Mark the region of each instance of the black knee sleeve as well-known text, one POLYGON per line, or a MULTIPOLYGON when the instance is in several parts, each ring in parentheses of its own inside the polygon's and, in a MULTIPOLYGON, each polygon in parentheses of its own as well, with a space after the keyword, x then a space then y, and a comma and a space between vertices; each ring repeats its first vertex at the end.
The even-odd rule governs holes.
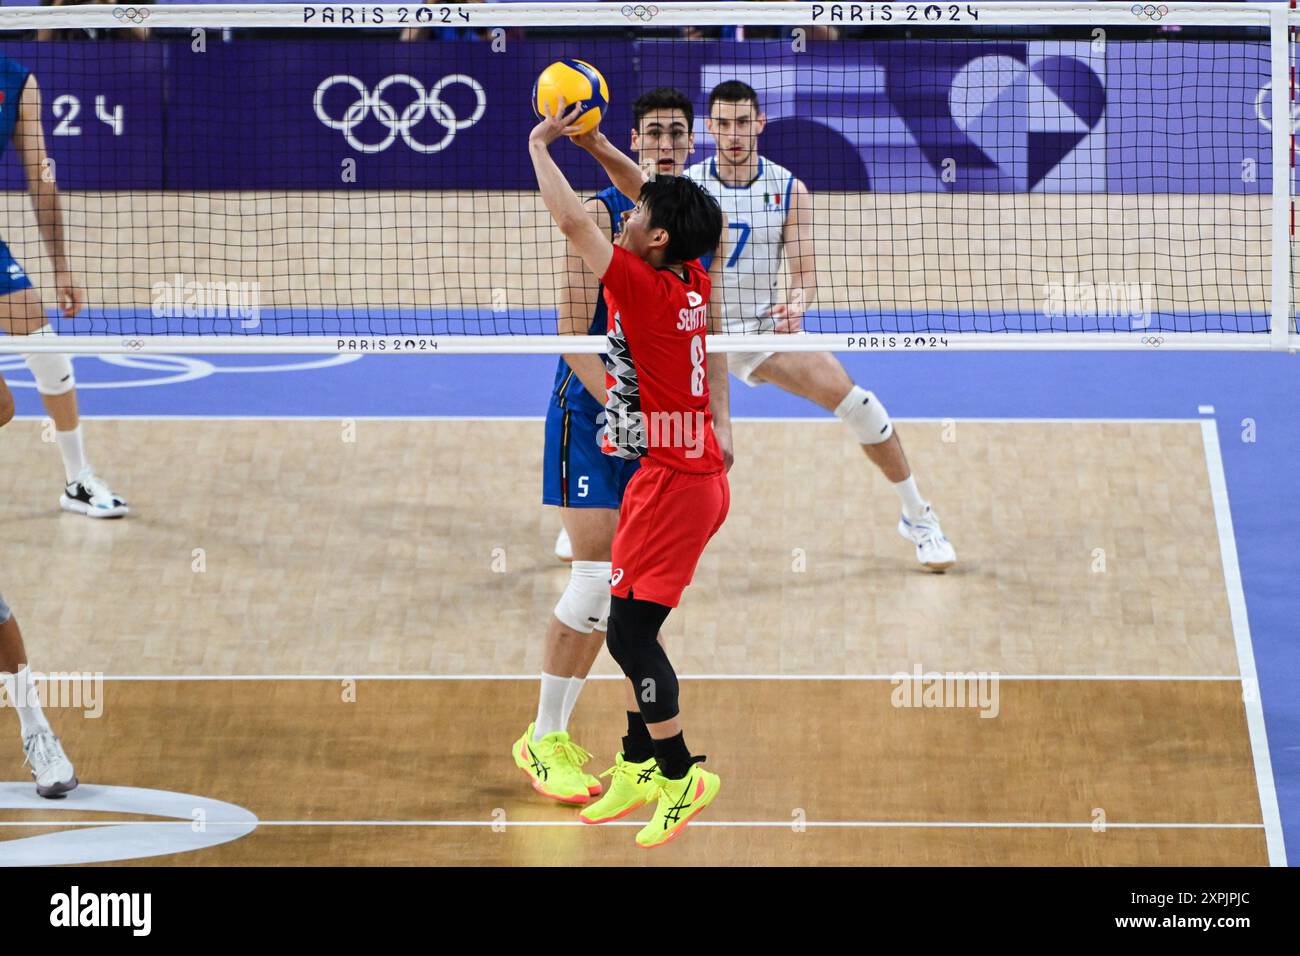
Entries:
POLYGON ((679 709, 679 685, 674 671, 664 650, 657 639, 661 627, 671 609, 653 602, 614 596, 611 601, 606 643, 611 654, 634 686, 640 710, 647 724, 665 721, 677 716, 679 709))

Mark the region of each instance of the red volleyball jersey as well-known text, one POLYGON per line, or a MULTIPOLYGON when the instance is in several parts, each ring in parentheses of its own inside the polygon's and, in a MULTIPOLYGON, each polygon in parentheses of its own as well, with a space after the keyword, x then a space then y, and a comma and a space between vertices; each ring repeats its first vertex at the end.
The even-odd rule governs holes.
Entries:
POLYGON ((709 276, 698 260, 684 264, 686 278, 670 269, 657 269, 621 247, 615 246, 609 267, 602 279, 608 312, 607 399, 603 451, 627 459, 643 458, 683 472, 708 473, 723 469, 723 459, 712 429, 705 346, 708 327, 707 312, 711 286, 709 276))

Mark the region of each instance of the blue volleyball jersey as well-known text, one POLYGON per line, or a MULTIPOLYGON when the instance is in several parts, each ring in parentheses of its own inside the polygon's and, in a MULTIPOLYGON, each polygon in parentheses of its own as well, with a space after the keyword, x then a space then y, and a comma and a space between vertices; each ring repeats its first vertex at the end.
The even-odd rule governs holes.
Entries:
POLYGON ((25 66, 6 57, 0 56, 0 157, 4 153, 10 142, 18 116, 21 95, 30 72, 25 66))
MULTIPOLYGON (((552 400, 564 408, 584 409, 594 417, 603 410, 603 406, 594 399, 567 363, 562 357, 558 363, 552 400)), ((634 208, 636 204, 611 185, 594 196, 605 204, 611 216, 611 239, 616 238, 621 230, 623 212, 634 208)), ((597 292, 596 304, 587 335, 605 336, 607 332, 607 310, 601 285, 597 292)))

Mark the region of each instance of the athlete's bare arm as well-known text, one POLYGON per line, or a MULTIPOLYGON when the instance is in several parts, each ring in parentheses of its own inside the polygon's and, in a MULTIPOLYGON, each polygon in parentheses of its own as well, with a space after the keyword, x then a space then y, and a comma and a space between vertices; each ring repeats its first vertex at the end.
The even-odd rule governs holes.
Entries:
POLYGON ((563 112, 558 116, 547 115, 531 132, 529 138, 529 152, 539 184, 539 189, 550 214, 563 234, 569 239, 571 249, 581 258, 591 272, 599 278, 605 275, 613 256, 613 245, 607 234, 600 231, 549 153, 549 146, 560 137, 572 131, 572 123, 580 114, 580 103, 566 109, 562 99, 559 106, 563 112))
POLYGON ((76 316, 83 303, 83 295, 73 279, 66 255, 63 220, 53 166, 48 162, 41 120, 41 96, 36 77, 30 74, 20 98, 19 117, 14 129, 14 142, 24 168, 40 234, 53 267, 57 303, 66 318, 76 316))
POLYGON ((587 151, 601 164, 615 187, 628 198, 635 201, 639 198, 642 185, 648 177, 637 162, 617 148, 598 128, 591 131, 574 137, 574 143, 587 151))
MULTIPOLYGON (((710 393, 710 407, 715 435, 720 447, 727 470, 731 469, 734 459, 734 448, 730 416, 728 362, 727 352, 709 351, 707 355, 707 377, 710 393)), ((722 311, 723 286, 726 257, 727 220, 724 213, 720 240, 710 266, 711 293, 708 311, 710 334, 721 334, 723 330, 722 311)))
MULTIPOLYGON (((581 257, 570 243, 565 260, 565 271, 562 279, 558 315, 558 333, 564 335, 587 335, 599 292, 599 283, 586 268, 581 257)), ((565 353, 563 357, 592 397, 602 406, 605 402, 605 366, 599 355, 587 353, 565 353)), ((605 236, 611 233, 612 222, 608 207, 598 199, 590 199, 583 205, 597 227, 605 236)))
POLYGON ((11 393, 3 377, 4 376, 0 376, 0 428, 12 420, 15 412, 15 404, 11 393))
POLYGON ((789 208, 782 234, 783 255, 789 274, 787 301, 773 307, 771 314, 776 320, 775 332, 797 332, 801 330, 803 315, 811 305, 816 293, 816 279, 811 196, 805 185, 796 179, 792 188, 789 208))

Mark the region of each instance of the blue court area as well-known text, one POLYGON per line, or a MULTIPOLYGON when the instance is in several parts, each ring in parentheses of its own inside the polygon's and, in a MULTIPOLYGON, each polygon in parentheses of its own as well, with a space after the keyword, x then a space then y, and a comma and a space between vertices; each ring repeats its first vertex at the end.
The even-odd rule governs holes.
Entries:
MULTIPOLYGON (((1300 609, 1300 377, 1300 357, 1269 353, 930 353, 859 353, 840 356, 857 381, 880 395, 897 418, 1205 419, 1216 423, 1289 861, 1300 861, 1300 609)), ((537 416, 537 443, 557 361, 546 356, 109 356, 74 360, 86 416, 319 417, 537 416)), ((752 389, 733 382, 733 413, 739 417, 823 416, 821 410, 769 387, 752 389)), ((0 369, 14 388, 20 415, 43 414, 19 356, 0 356, 0 369)), ((1007 474, 1005 495, 1017 495, 1021 476, 1007 474)), ((1061 429, 1060 441, 1070 442, 1069 428, 1061 429)), ((1140 497, 1129 504, 1140 512, 1140 497)))
MULTIPOLYGON (((557 332, 555 309, 500 309, 459 307, 439 309, 384 308, 335 308, 307 311, 297 308, 242 308, 234 295, 221 301, 222 317, 187 317, 180 313, 156 317, 137 309, 86 309, 73 320, 59 318, 54 323, 62 334, 128 337, 139 335, 215 335, 232 336, 301 335, 358 337, 371 336, 549 335, 557 332)), ((815 333, 1065 332, 1217 332, 1268 333, 1270 316, 1265 312, 1239 311, 1145 311, 1139 290, 1130 295, 1120 291, 1101 309, 1091 291, 1088 308, 1071 308, 1063 303, 1056 313, 1033 310, 926 309, 877 311, 813 309, 804 316, 804 328, 815 333)))

